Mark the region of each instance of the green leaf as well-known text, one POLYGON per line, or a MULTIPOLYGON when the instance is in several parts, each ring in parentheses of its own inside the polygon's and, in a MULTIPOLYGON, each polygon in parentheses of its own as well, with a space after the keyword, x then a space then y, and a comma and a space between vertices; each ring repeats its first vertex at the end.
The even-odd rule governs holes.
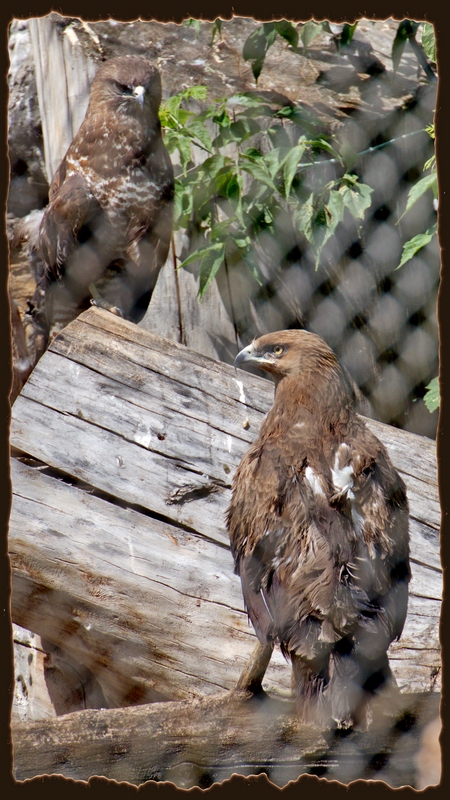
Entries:
POLYGON ((320 120, 309 110, 305 109, 300 106, 285 106, 275 113, 275 117, 282 118, 286 118, 306 131, 309 135, 314 136, 316 135, 321 126, 320 120))
POLYGON ((308 145, 315 151, 322 150, 328 153, 334 157, 341 161, 340 155, 326 140, 324 136, 321 136, 307 142, 308 145))
POLYGON ((434 226, 425 232, 417 235, 403 245, 401 261, 396 269, 398 269, 415 256, 417 252, 418 252, 432 240, 437 231, 437 226, 434 226))
POLYGON ((213 149, 211 138, 208 131, 202 123, 196 119, 191 119, 187 125, 187 130, 193 134, 207 149, 211 153, 213 149))
POLYGON ((174 229, 177 230, 181 227, 186 227, 187 225, 193 210, 193 195, 191 191, 187 190, 183 183, 179 180, 175 178, 174 185, 174 229))
POLYGON ((248 159, 262 161, 263 157, 260 151, 254 147, 250 147, 243 151, 242 156, 248 159))
POLYGON ((213 45, 216 34, 216 32, 220 36, 222 29, 222 21, 219 17, 213 22, 211 41, 211 46, 213 45))
POLYGON ((211 237, 212 241, 225 241, 228 236, 230 229, 236 221, 236 218, 233 216, 221 221, 214 224, 211 229, 211 237))
POLYGON ((241 143, 255 134, 260 132, 261 127, 255 120, 251 119, 239 119, 237 122, 231 123, 228 129, 222 128, 219 134, 214 141, 214 146, 219 148, 230 142, 236 142, 241 143))
POLYGON ((308 46, 318 34, 320 34, 323 29, 323 23, 310 20, 303 25, 300 32, 300 38, 303 44, 305 51, 308 46))
POLYGON ((276 32, 281 36, 296 50, 298 45, 298 39, 299 37, 298 32, 291 22, 283 20, 275 23, 276 32))
POLYGON ((263 162, 267 169, 271 178, 273 179, 280 169, 283 156, 285 155, 284 150, 280 150, 280 148, 274 148, 263 156, 263 162))
POLYGON ((249 35, 244 43, 242 52, 244 60, 254 60, 264 56, 266 49, 266 39, 262 25, 257 28, 249 35))
POLYGON ((355 183, 355 176, 344 176, 338 189, 330 189, 335 182, 328 183, 317 196, 312 192, 307 199, 293 211, 294 222, 307 239, 311 246, 315 257, 315 267, 318 268, 321 251, 326 243, 335 232, 337 226, 344 218, 346 209, 356 218, 362 218, 371 201, 370 196, 372 189, 364 184, 355 183))
POLYGON ((419 24, 407 19, 399 24, 392 47, 391 57, 392 57, 394 73, 398 68, 404 49, 406 43, 409 38, 414 38, 416 32, 419 24))
POLYGON ((438 409, 440 405, 440 394, 438 378, 436 377, 426 386, 427 392, 424 397, 424 401, 426 406, 431 413, 438 409))
POLYGON ((335 229, 338 223, 343 221, 346 207, 345 198, 340 190, 336 191, 334 190, 330 192, 328 201, 326 205, 329 213, 329 221, 327 227, 330 232, 334 232, 335 229))
POLYGON ((194 19, 195 18, 190 18, 188 19, 183 21, 183 26, 188 27, 194 27, 196 37, 197 39, 200 32, 201 24, 200 20, 194 19))
POLYGON ((212 179, 223 169, 231 163, 230 158, 219 153, 209 157, 200 165, 199 172, 199 176, 201 180, 207 179, 212 179))
POLYGON ((181 92, 183 99, 188 99, 190 98, 200 100, 205 100, 207 96, 207 87, 204 85, 193 85, 195 86, 189 87, 181 92))
POLYGON ((347 209, 352 215, 355 220, 363 219, 366 211, 370 206, 372 201, 371 196, 373 189, 365 184, 361 184, 355 180, 355 176, 345 174, 341 180, 341 185, 339 188, 339 192, 342 196, 344 204, 347 209))
POLYGON ((254 161, 244 161, 240 158, 240 167, 249 174, 256 180, 264 184, 276 192, 277 190, 269 172, 263 165, 254 161))
POLYGON ((226 197, 234 204, 239 202, 241 187, 241 180, 239 175, 237 175, 235 171, 229 167, 226 167, 217 174, 215 178, 215 188, 218 196, 226 197))
POLYGON ((199 275, 199 284, 198 295, 201 300, 212 282, 224 260, 225 250, 225 244, 221 242, 220 246, 210 250, 204 257, 201 263, 199 275))
POLYGON ((236 105, 238 104, 248 108, 253 108, 257 109, 262 105, 266 105, 267 101, 264 97, 258 96, 251 92, 247 92, 245 93, 237 93, 231 97, 229 99, 228 103, 231 105, 236 105))
POLYGON ((192 159, 191 148, 189 140, 179 136, 179 138, 177 145, 180 157, 180 161, 184 174, 186 174, 187 167, 191 160, 192 159))
POLYGON ((304 141, 296 146, 293 147, 284 161, 283 170, 283 174, 286 198, 289 197, 292 185, 297 169, 299 163, 304 153, 306 145, 304 141))
POLYGON ((426 55, 428 59, 434 63, 436 62, 436 46, 434 26, 431 24, 425 22, 423 26, 422 41, 422 45, 424 49, 426 55))
POLYGON ((354 32, 357 26, 358 22, 357 21, 352 25, 345 23, 339 39, 339 49, 341 49, 348 46, 353 38, 354 32))
POLYGON ((233 240, 239 251, 241 257, 245 263, 256 282, 262 286, 263 282, 257 259, 250 246, 250 241, 248 237, 243 240, 233 237, 233 240))
POLYGON ((246 61, 252 61, 252 69, 256 82, 261 72, 267 51, 274 41, 276 37, 276 30, 275 23, 265 23, 253 31, 244 43, 243 50, 243 56, 246 61))
POLYGON ((258 262, 256 258, 252 252, 249 249, 244 256, 244 260, 251 274, 257 283, 261 286, 263 285, 263 278, 260 271, 258 262))
POLYGON ((401 23, 398 28, 396 34, 392 47, 391 55, 393 63, 393 67, 394 73, 397 71, 404 49, 406 42, 408 38, 404 28, 403 23, 401 23))
POLYGON ((437 197, 438 190, 437 175, 436 170, 433 171, 416 182, 410 189, 405 210, 397 222, 399 222, 403 217, 414 205, 423 194, 430 189, 432 189, 435 197, 437 197))
POLYGON ((218 113, 212 116, 212 121, 217 124, 221 127, 229 127, 231 123, 231 119, 225 109, 223 109, 218 113))
POLYGON ((216 254, 223 250, 223 242, 217 242, 198 249, 192 253, 180 264, 178 268, 183 268, 190 264, 195 262, 211 254, 216 254))

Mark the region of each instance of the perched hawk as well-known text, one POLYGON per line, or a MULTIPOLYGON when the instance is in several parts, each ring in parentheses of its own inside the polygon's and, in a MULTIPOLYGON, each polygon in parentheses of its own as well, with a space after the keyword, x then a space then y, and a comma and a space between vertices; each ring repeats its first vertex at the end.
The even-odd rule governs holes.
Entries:
POLYGON ((89 104, 85 118, 57 171, 50 187, 49 200, 39 230, 38 251, 44 263, 44 286, 46 315, 49 328, 58 330, 89 306, 91 299, 134 322, 139 322, 146 312, 159 272, 167 257, 172 227, 173 168, 162 139, 158 112, 161 99, 161 76, 154 65, 143 57, 125 56, 111 59, 100 67, 92 84, 89 104))
POLYGON ((276 383, 274 403, 263 423, 259 435, 241 461, 234 478, 232 498, 228 513, 228 526, 236 572, 240 575, 246 608, 261 644, 279 642, 283 653, 291 659, 299 715, 304 721, 347 728, 357 723, 365 724, 369 698, 385 684, 394 683, 386 652, 391 642, 401 636, 407 609, 409 570, 408 508, 404 483, 390 462, 386 449, 354 412, 352 392, 334 353, 317 335, 304 331, 292 330, 264 335, 239 353, 234 364, 254 364, 269 373, 276 383))

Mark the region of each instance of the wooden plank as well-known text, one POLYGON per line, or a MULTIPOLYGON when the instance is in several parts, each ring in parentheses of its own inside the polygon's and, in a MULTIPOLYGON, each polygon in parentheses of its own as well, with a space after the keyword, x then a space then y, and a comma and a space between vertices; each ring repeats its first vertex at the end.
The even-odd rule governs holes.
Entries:
MULTIPOLYGON (((16 464, 11 535, 16 577, 13 607, 17 623, 51 638, 52 617, 57 616, 64 639, 64 625, 73 620, 73 608, 82 607, 86 625, 77 622, 72 650, 94 672, 112 703, 123 703, 126 696, 184 698, 231 687, 252 648, 253 634, 245 619, 238 580, 233 574, 224 522, 233 472, 254 437, 273 398, 273 387, 265 380, 233 369, 97 309, 88 310, 54 340, 13 407, 11 445, 28 457, 52 468, 49 476, 16 464), (91 577, 106 578, 99 603, 92 598, 91 577), (151 578, 155 563, 163 572, 163 586, 151 578), (98 663, 99 646, 107 654, 108 670, 98 663), (58 481, 58 477, 79 485, 78 489, 58 481)), ((439 556, 439 506, 435 481, 434 442, 370 421, 369 425, 387 444, 408 485, 411 511, 411 551, 413 576, 408 617, 402 639, 392 647, 394 668, 401 685, 412 691, 426 690, 439 683, 439 651, 438 632, 442 574, 439 556)), ((289 672, 278 653, 267 679, 270 685, 288 689, 289 672)))
MULTIPOLYGON (((228 548, 218 547, 202 538, 134 511, 117 506, 14 460, 12 466, 14 493, 10 527, 10 555, 13 572, 12 612, 14 620, 46 637, 94 672, 110 705, 125 705, 131 692, 143 702, 158 699, 182 699, 232 688, 252 649, 255 638, 244 611, 239 580, 233 573, 231 555, 228 548)), ((288 691, 290 683, 290 669, 279 653, 271 664, 267 677, 268 685, 277 685, 288 691)))

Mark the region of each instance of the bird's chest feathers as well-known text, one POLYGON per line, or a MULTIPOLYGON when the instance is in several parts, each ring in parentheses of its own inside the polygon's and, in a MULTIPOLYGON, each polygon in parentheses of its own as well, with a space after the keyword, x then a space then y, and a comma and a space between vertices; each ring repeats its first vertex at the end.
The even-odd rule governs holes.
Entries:
POLYGON ((252 460, 252 477, 249 486, 261 486, 260 496, 268 514, 277 516, 295 527, 320 522, 325 530, 339 519, 344 526, 352 530, 351 536, 361 539, 372 539, 375 532, 379 507, 378 487, 371 479, 371 470, 364 468, 364 459, 354 448, 338 440, 324 442, 317 432, 310 433, 302 430, 303 422, 292 422, 289 430, 267 437, 261 447, 255 449, 255 456, 252 460))
POLYGON ((67 155, 68 175, 72 172, 82 175, 93 195, 114 224, 123 224, 126 217, 145 217, 152 211, 161 191, 157 181, 152 178, 147 168, 147 158, 149 147, 149 133, 140 121, 127 118, 127 125, 113 125, 110 121, 103 119, 96 127, 85 132, 83 150, 74 142, 67 155))

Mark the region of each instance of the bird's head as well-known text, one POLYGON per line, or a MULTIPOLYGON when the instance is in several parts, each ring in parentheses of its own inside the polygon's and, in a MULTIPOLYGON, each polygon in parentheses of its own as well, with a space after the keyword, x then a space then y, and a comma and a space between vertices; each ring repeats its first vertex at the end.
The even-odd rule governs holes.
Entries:
POLYGON ((286 376, 296 377, 312 375, 316 378, 334 373, 340 373, 339 362, 331 349, 318 335, 302 330, 286 330, 264 335, 256 339, 236 356, 234 366, 253 365, 269 373, 276 383, 286 376))
POLYGON ((107 61, 99 68, 93 82, 91 92, 91 101, 97 109, 99 105, 110 104, 115 108, 119 107, 121 111, 135 116, 149 111, 157 116, 161 98, 161 80, 159 71, 151 62, 141 56, 121 56, 107 61))

